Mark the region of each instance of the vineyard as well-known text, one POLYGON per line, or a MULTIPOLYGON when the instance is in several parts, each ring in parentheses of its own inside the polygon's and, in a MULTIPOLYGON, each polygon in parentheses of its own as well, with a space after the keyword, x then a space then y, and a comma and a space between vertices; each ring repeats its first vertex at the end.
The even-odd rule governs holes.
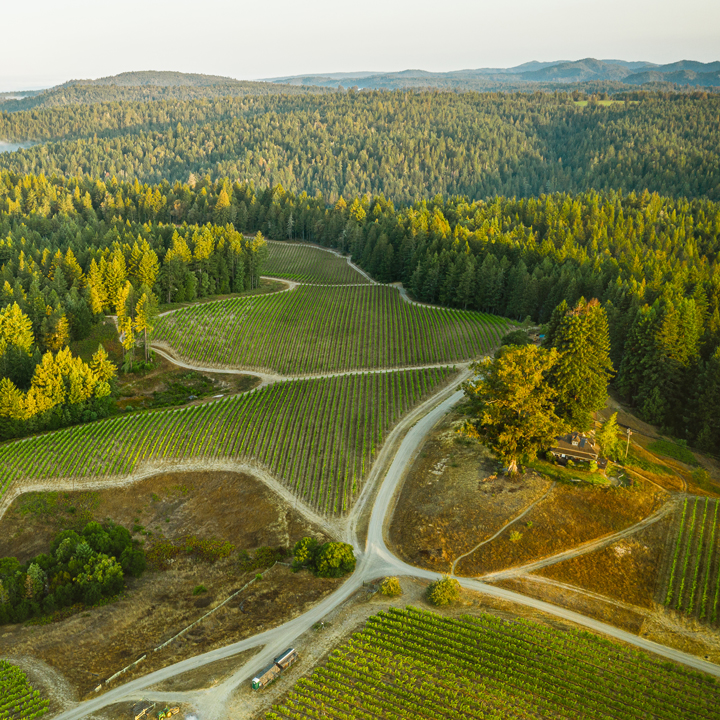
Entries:
POLYGON ((720 596, 720 555, 717 550, 720 537, 718 530, 718 513, 720 501, 703 497, 692 497, 684 500, 676 530, 676 537, 672 546, 669 562, 669 577, 664 593, 663 601, 666 606, 702 621, 714 624, 718 622, 718 608, 720 596))
POLYGON ((49 701, 42 699, 39 692, 35 690, 28 682, 25 673, 19 668, 10 664, 4 660, 0 660, 0 720, 30 720, 43 716, 48 710, 49 701))
POLYGON ((333 253, 312 247, 281 242, 268 241, 268 255, 263 267, 263 274, 272 277, 284 278, 303 283, 326 285, 369 284, 367 278, 349 265, 345 258, 339 257, 333 253))
POLYGON ((498 720, 510 718, 611 718, 615 720, 720 718, 720 689, 714 680, 583 631, 560 631, 522 619, 507 621, 488 615, 455 619, 411 608, 382 612, 369 619, 365 629, 332 654, 326 664, 298 682, 282 703, 266 715, 266 720, 313 718, 361 719, 384 718, 390 719, 421 718, 436 720, 475 718, 498 720))
POLYGON ((145 462, 175 462, 193 459, 233 459, 250 461, 266 468, 291 491, 322 512, 339 513, 346 511, 352 504, 387 433, 406 412, 453 377, 455 373, 449 367, 414 370, 358 374, 281 382, 227 399, 170 411, 144 412, 57 431, 0 446, 0 476, 4 481, 0 496, 13 481, 59 478, 126 476, 145 462))
POLYGON ((214 366, 230 366, 253 370, 268 370, 288 375, 433 364, 469 360, 497 345, 507 328, 506 320, 481 313, 420 307, 404 302, 394 287, 377 286, 330 288, 301 286, 290 292, 228 300, 185 308, 160 317, 155 332, 156 340, 169 344, 183 359, 214 366))

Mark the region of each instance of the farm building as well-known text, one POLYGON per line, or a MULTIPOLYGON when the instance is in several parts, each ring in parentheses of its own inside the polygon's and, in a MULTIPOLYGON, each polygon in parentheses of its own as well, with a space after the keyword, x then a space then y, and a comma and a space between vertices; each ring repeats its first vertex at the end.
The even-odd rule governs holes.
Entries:
POLYGON ((566 464, 569 459, 574 461, 587 462, 596 462, 599 468, 605 468, 607 465, 607 459, 600 457, 600 449, 593 439, 578 432, 574 431, 566 435, 560 436, 555 438, 556 444, 548 451, 562 464, 566 464))

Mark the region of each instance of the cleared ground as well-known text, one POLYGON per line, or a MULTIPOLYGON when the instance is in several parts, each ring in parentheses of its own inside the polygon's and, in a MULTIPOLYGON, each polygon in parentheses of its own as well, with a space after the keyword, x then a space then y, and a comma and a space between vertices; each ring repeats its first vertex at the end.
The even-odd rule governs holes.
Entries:
POLYGON ((248 476, 234 473, 187 473, 159 475, 129 487, 88 493, 45 493, 18 497, 0 523, 0 557, 9 554, 24 559, 46 548, 59 529, 80 526, 90 518, 109 518, 137 531, 134 536, 145 541, 150 556, 155 546, 179 541, 188 535, 233 543, 235 549, 228 558, 212 563, 182 554, 128 583, 128 592, 115 602, 45 625, 3 626, 0 630, 0 655, 31 656, 61 673, 70 683, 78 697, 85 697, 96 685, 141 656, 149 656, 133 670, 123 675, 116 683, 253 634, 291 618, 335 588, 341 581, 315 578, 306 572, 296 574, 278 564, 224 607, 164 649, 154 652, 155 648, 206 613, 254 577, 258 569, 245 569, 239 562, 239 550, 253 551, 260 546, 287 547, 308 533, 323 539, 323 534, 275 497, 263 484, 248 476), (201 583, 208 591, 194 596, 192 591, 201 583))
POLYGON ((366 287, 331 288, 300 286, 291 291, 252 298, 240 298, 186 308, 160 317, 155 330, 155 342, 184 361, 207 366, 269 371, 289 375, 459 362, 472 359, 496 346, 509 325, 505 319, 481 313, 422 307, 404 302, 396 288, 374 285, 366 287))
POLYGON ((550 488, 550 482, 533 474, 523 477, 509 478, 495 475, 497 463, 480 444, 465 439, 453 430, 458 417, 455 413, 449 415, 427 442, 404 483, 390 526, 390 539, 392 550, 407 562, 441 572, 449 572, 456 559, 490 537, 544 494, 550 488))
POLYGON ((341 514, 351 507, 388 432, 402 416, 423 399, 452 379, 455 374, 449 367, 320 378, 277 383, 242 395, 172 411, 145 412, 67 429, 0 446, 0 468, 6 489, 13 480, 18 483, 55 478, 104 478, 128 476, 150 463, 173 465, 194 460, 234 459, 254 462, 267 469, 294 494, 325 513, 341 514))
POLYGON ((395 551, 410 563, 447 573, 455 560, 455 574, 474 577, 535 561, 633 525, 662 506, 667 497, 660 489, 638 478, 632 488, 602 487, 558 481, 552 488, 549 480, 531 471, 517 477, 497 476, 497 464, 481 444, 466 439, 454 432, 459 416, 450 415, 429 438, 407 477, 391 524, 390 537, 395 551))
POLYGON ((284 278, 303 283, 326 285, 355 284, 369 284, 367 278, 352 267, 344 257, 340 257, 331 252, 310 246, 272 241, 267 241, 268 255, 262 271, 265 276, 284 278))
POLYGON ((391 609, 370 618, 364 630, 335 651, 325 665, 297 683, 293 690, 265 716, 269 720, 317 717, 321 707, 323 716, 348 719, 376 717, 399 718, 566 718, 666 718, 720 718, 720 687, 712 680, 642 652, 634 651, 586 632, 559 630, 521 619, 506 621, 492 615, 466 616, 454 619, 409 607, 404 610, 391 609))
POLYGON ((539 570, 537 574, 543 577, 582 588, 620 602, 651 609, 658 593, 663 557, 674 517, 670 515, 657 523, 633 535, 601 549, 566 560, 539 570))

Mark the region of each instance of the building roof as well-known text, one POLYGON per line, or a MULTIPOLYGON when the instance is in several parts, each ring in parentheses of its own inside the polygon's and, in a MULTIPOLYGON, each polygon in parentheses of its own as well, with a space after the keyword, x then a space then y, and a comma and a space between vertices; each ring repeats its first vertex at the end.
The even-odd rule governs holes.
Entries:
POLYGON ((556 442, 555 446, 551 448, 551 452, 557 455, 562 455, 588 461, 597 460, 599 456, 599 448, 595 443, 593 439, 575 431, 566 435, 555 438, 556 442))

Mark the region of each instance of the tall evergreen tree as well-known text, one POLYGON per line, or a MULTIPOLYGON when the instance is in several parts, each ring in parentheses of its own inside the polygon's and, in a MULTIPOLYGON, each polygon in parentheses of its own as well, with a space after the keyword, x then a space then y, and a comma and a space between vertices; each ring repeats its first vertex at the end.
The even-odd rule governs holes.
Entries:
POLYGON ((571 310, 562 304, 551 320, 548 341, 549 346, 557 350, 558 360, 549 373, 548 381, 557 393, 556 413, 575 429, 588 430, 592 422, 592 413, 603 408, 607 399, 607 385, 614 371, 609 356, 610 346, 608 324, 605 312, 596 299, 587 301, 582 297, 571 310))

